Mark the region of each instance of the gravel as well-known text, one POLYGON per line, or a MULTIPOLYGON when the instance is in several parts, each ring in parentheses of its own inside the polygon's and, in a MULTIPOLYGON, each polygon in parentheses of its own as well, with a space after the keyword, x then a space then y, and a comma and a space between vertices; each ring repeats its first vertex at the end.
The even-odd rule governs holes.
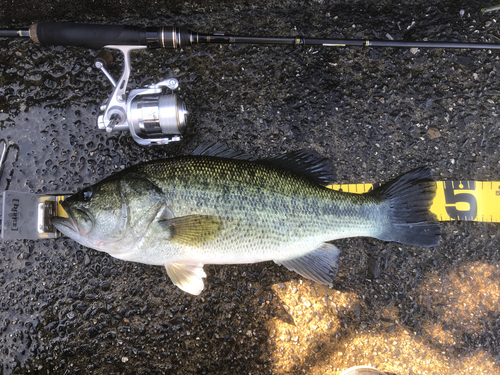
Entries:
MULTIPOLYGON (((66 239, 0 242, 0 373, 95 374, 338 374, 349 366, 370 364, 389 374, 489 374, 500 371, 500 285, 498 225, 489 223, 454 222, 442 224, 442 243, 436 248, 422 248, 360 238, 335 241, 342 251, 339 274, 332 288, 321 287, 271 262, 237 266, 206 266, 206 290, 197 298, 182 292, 170 283, 164 268, 120 261, 66 239)), ((156 50, 133 53, 131 89, 172 77, 179 79, 180 94, 189 109, 188 130, 182 142, 152 149, 137 145, 128 133, 104 133, 95 127, 99 106, 113 87, 92 64, 97 51, 80 48, 39 46, 27 40, 0 40, 0 136, 10 144, 6 168, 0 180, 0 191, 5 189, 45 194, 58 193, 69 194, 137 162, 190 153, 199 143, 219 141, 258 158, 304 148, 313 149, 335 162, 338 182, 382 182, 420 165, 428 165, 438 180, 500 181, 498 52, 485 50, 338 48, 235 45, 206 45, 175 51, 156 50)), ((243 35, 332 37, 347 38, 497 42, 500 35, 496 12, 482 14, 479 9, 492 4, 482 1, 308 1, 170 1, 70 2, 53 0, 38 2, 0 0, 1 27, 25 27, 42 20, 147 25, 180 25, 205 33, 223 32, 243 35)), ((115 78, 120 73, 122 58, 115 54, 116 63, 110 69, 115 78)))

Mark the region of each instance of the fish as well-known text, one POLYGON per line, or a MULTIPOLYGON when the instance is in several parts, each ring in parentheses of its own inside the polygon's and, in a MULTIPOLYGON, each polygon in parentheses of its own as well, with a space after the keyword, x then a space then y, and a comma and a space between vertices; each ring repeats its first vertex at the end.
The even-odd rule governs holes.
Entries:
POLYGON ((62 234, 87 247, 105 252, 121 260, 164 266, 173 284, 188 293, 199 295, 204 288, 204 264, 239 264, 272 261, 320 284, 331 285, 338 270, 339 250, 331 241, 351 237, 367 237, 425 247, 438 246, 440 239, 440 224, 430 209, 435 193, 435 184, 427 167, 417 168, 364 194, 347 193, 326 188, 334 176, 331 162, 310 150, 301 150, 265 159, 254 159, 219 144, 199 146, 192 154, 147 162, 129 167, 77 192, 60 203, 68 216, 53 217, 53 224, 62 234))

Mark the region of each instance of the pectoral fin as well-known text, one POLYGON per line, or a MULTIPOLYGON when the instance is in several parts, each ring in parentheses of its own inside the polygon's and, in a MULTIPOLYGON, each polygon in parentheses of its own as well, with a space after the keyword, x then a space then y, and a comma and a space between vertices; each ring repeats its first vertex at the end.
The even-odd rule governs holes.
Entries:
POLYGON ((221 219, 215 216, 201 215, 189 215, 191 216, 178 217, 160 221, 160 223, 164 228, 170 232, 170 241, 192 246, 198 246, 211 241, 216 238, 222 228, 222 223, 221 219))
POLYGON ((200 263, 196 264, 192 264, 172 263, 166 265, 166 270, 168 275, 174 284, 184 291, 191 294, 196 295, 200 294, 204 287, 204 283, 202 278, 207 277, 203 269, 203 264, 200 263))
POLYGON ((294 271, 306 278, 314 281, 318 283, 327 285, 332 283, 337 270, 337 263, 340 252, 338 248, 331 244, 325 243, 317 249, 307 254, 297 258, 282 260, 275 260, 275 263, 282 265, 292 271, 294 271))

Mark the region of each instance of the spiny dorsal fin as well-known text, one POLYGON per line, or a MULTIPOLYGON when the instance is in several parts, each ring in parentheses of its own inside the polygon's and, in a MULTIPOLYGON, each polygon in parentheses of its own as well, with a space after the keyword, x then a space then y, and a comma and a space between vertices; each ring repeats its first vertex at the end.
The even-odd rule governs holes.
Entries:
POLYGON ((340 252, 338 248, 333 245, 328 243, 324 243, 317 249, 307 254, 297 258, 282 260, 274 260, 276 263, 284 266, 290 270, 298 273, 306 278, 321 284, 327 285, 332 283, 338 266, 337 263, 340 252))
POLYGON ((221 143, 217 142, 218 143, 207 143, 199 145, 193 152, 192 155, 196 155, 209 156, 232 159, 245 160, 252 160, 252 158, 241 151, 236 151, 231 149, 227 146, 221 143))
POLYGON ((335 177, 333 163, 328 159, 323 157, 314 151, 309 149, 305 149, 303 150, 295 151, 265 159, 258 161, 268 165, 272 165, 279 168, 288 170, 302 175, 320 185, 325 186, 335 181, 335 177))
POLYGON ((184 291, 191 294, 196 295, 200 294, 204 287, 204 283, 202 278, 207 277, 203 269, 203 264, 200 263, 194 264, 172 263, 166 265, 166 270, 168 275, 174 284, 184 291))
MULTIPOLYGON (((334 167, 332 162, 328 159, 323 157, 314 151, 309 149, 305 149, 263 159, 258 160, 258 162, 297 173, 321 185, 325 186, 335 181, 334 167)), ((193 151, 193 155, 197 155, 210 156, 242 160, 256 160, 240 151, 235 151, 229 148, 225 145, 221 143, 210 143, 200 145, 193 151)))
POLYGON ((188 216, 178 217, 165 220, 160 220, 159 222, 164 228, 170 232, 170 241, 184 244, 190 246, 199 246, 216 238, 222 228, 222 223, 221 219, 215 216, 201 215, 190 215, 188 216))

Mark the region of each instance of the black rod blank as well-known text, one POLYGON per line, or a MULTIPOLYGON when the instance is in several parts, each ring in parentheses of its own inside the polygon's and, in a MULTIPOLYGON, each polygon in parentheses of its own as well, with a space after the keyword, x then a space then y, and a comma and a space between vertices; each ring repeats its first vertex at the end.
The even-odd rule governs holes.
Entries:
POLYGON ((302 36, 290 37, 265 37, 201 34, 173 26, 143 28, 134 26, 67 23, 42 22, 32 26, 27 30, 0 29, 0 37, 29 37, 37 43, 52 45, 67 45, 98 49, 108 45, 143 45, 153 48, 161 47, 166 48, 179 48, 197 44, 263 44, 286 45, 313 45, 329 47, 341 47, 358 46, 362 47, 431 48, 478 49, 500 49, 500 44, 490 43, 448 42, 384 40, 343 39, 321 38, 307 38, 302 36))
POLYGON ((6 29, 5 29, 0 29, 0 37, 29 37, 29 30, 6 29))
POLYGON ((375 40, 353 39, 303 38, 305 37, 283 38, 257 37, 223 36, 225 37, 217 36, 217 41, 209 39, 214 37, 204 36, 202 38, 211 38, 198 43, 226 43, 271 44, 302 45, 318 45, 328 47, 341 47, 358 46, 381 47, 390 48, 388 47, 407 48, 444 48, 467 49, 500 49, 500 44, 492 43, 445 42, 433 42, 389 40, 385 41, 375 40))

